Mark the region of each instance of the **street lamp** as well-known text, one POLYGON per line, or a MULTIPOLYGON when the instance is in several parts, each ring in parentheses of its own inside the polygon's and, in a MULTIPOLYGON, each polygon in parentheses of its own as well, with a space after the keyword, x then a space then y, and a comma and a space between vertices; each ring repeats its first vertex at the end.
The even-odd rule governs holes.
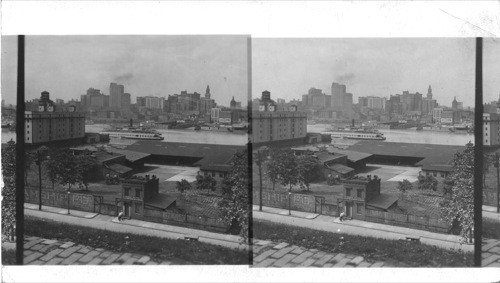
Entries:
POLYGON ((288 194, 289 198, 288 196, 289 202, 289 215, 291 215, 291 195, 292 197, 291 187, 288 194))
POLYGON ((495 166, 497 170, 497 199, 496 197, 497 203, 497 213, 499 213, 500 211, 500 198, 499 200, 500 194, 500 171, 499 173, 500 167, 500 162, 499 157, 497 151, 495 154, 495 166))
POLYGON ((266 156, 267 154, 268 147, 264 146, 261 146, 257 151, 257 158, 256 162, 259 168, 259 183, 260 187, 259 196, 259 211, 262 211, 262 205, 263 207, 262 200, 262 193, 263 189, 262 182, 262 166, 263 158, 262 154, 264 153, 266 156))
POLYGON ((44 146, 43 146, 38 149, 37 150, 37 158, 35 161, 36 165, 38 165, 39 173, 39 210, 42 210, 42 180, 41 167, 42 161, 48 160, 50 158, 46 154, 48 150, 48 148, 44 146))
POLYGON ((70 212, 70 190, 68 187, 67 194, 67 205, 68 213, 67 213, 69 216, 70 212))

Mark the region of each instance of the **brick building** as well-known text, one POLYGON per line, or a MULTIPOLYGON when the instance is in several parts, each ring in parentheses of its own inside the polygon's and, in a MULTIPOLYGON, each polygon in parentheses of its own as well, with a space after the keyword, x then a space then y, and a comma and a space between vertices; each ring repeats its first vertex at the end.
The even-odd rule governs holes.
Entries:
POLYGON ((159 180, 155 175, 151 176, 147 175, 144 177, 133 177, 122 181, 122 190, 120 203, 122 204, 122 210, 126 218, 137 219, 144 220, 145 210, 150 209, 156 209, 164 210, 175 205, 175 199, 159 193, 159 180))
POLYGON ((384 211, 388 211, 392 208, 397 207, 397 198, 389 195, 380 194, 380 189, 381 179, 376 176, 372 178, 369 174, 366 178, 357 178, 342 180, 342 186, 340 186, 340 191, 338 192, 337 205, 341 211, 345 212, 345 217, 348 218, 365 220, 366 209, 384 211))

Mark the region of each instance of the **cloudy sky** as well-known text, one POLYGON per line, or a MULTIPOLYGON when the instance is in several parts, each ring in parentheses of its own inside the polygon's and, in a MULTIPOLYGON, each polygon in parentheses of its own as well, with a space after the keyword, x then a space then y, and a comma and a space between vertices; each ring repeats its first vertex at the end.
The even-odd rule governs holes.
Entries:
MULTIPOLYGON (((205 93, 206 86, 210 85, 212 96, 219 105, 228 105, 233 96, 245 106, 248 98, 247 36, 146 36, 26 36, 26 100, 38 98, 43 90, 50 91, 52 99, 59 98, 67 100, 80 98, 80 94, 85 94, 88 88, 96 88, 109 95, 109 83, 114 82, 123 84, 126 92, 131 93, 133 104, 138 96, 166 96, 183 91, 205 93)), ((13 37, 2 37, 2 97, 8 103, 15 103, 16 81, 16 57, 17 39, 13 37)))
MULTIPOLYGON (((331 94, 331 83, 336 82, 346 84, 348 92, 354 93, 354 104, 359 96, 389 96, 406 90, 426 94, 429 85, 432 85, 434 97, 440 104, 450 106, 454 96, 466 106, 474 107, 475 43, 474 39, 440 38, 396 39, 392 38, 374 39, 260 39, 252 38, 253 86, 253 98, 258 97, 263 90, 270 90, 272 98, 299 99, 312 87, 321 88, 325 94, 331 94)), ((497 84, 492 87, 484 87, 485 94, 491 92, 498 97, 500 86, 497 84)))

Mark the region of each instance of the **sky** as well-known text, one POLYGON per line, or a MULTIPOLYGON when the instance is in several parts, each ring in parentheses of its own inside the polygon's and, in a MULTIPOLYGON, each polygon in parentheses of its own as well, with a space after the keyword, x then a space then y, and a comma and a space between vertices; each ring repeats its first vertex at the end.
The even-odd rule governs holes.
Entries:
MULTIPOLYGON (((123 84, 126 92, 130 93, 134 104, 137 96, 161 96, 166 97, 175 93, 179 94, 183 90, 204 94, 208 84, 212 95, 218 105, 228 106, 232 97, 246 105, 248 98, 247 36, 162 36, 148 35, 126 36, 94 36, 27 36, 25 51, 26 100, 40 97, 40 93, 45 90, 49 91, 53 100, 57 98, 66 100, 77 99, 90 88, 100 89, 102 93, 109 95, 109 86, 111 82, 123 84)), ((17 59, 17 37, 3 36, 2 41, 2 98, 9 104, 15 104, 17 59)))
MULTIPOLYGON (((458 101, 464 102, 464 107, 474 107, 475 57, 475 40, 471 38, 365 38, 333 39, 326 38, 306 39, 252 38, 252 47, 252 98, 260 97, 262 91, 269 90, 272 98, 299 99, 312 87, 322 89, 324 93, 330 95, 332 81, 345 84, 348 92, 352 93, 356 104, 359 96, 374 96, 387 97, 407 90, 412 93, 419 92, 425 95, 430 84, 432 86, 433 96, 440 105, 450 106, 455 96, 458 101)), ((485 91, 493 93, 498 97, 500 86, 496 84, 490 87, 485 87, 485 91)))

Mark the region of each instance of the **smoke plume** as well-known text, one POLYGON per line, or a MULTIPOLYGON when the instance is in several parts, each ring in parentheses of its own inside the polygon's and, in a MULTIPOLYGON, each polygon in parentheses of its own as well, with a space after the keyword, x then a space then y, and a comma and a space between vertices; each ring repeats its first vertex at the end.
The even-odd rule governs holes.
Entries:
POLYGON ((337 76, 336 81, 337 82, 341 84, 349 84, 353 79, 354 81, 355 75, 352 73, 347 73, 339 76, 337 76))

